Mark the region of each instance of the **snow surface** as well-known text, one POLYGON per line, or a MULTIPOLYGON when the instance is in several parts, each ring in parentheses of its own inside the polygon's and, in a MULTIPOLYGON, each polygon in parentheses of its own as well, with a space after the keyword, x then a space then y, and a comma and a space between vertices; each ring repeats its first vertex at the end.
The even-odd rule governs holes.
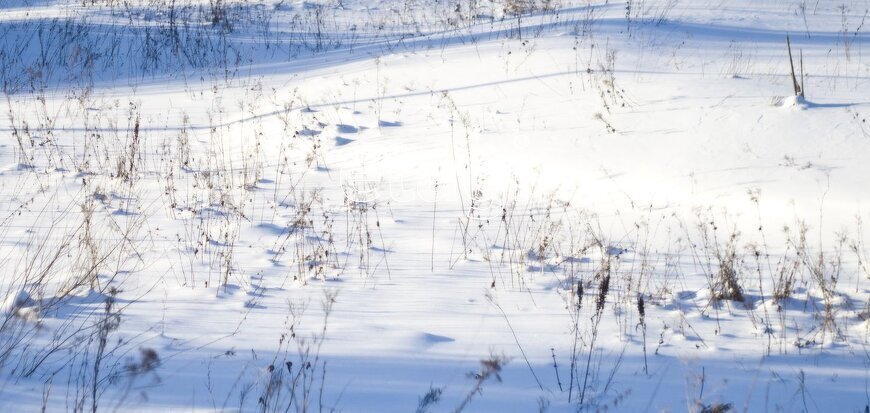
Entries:
POLYGON ((867 1, 642 1, 468 2, 355 0, 310 2, 113 1, 4 0, 0 8, 0 112, 0 257, 3 321, 0 330, 0 410, 9 411, 302 411, 386 412, 415 410, 430 387, 442 390, 436 403, 418 411, 454 411, 470 395, 465 411, 700 411, 729 403, 735 411, 865 411, 870 405, 870 315, 868 201, 870 197, 870 72, 867 1), (716 298, 721 267, 735 268, 744 301, 716 298), (508 362, 474 391, 481 361, 501 356, 508 362), (805 97, 794 97, 786 34, 804 83, 805 97), (789 297, 773 297, 789 270, 795 275, 789 297), (535 4, 518 17, 509 4, 535 4), (641 320, 636 297, 646 302, 641 320))

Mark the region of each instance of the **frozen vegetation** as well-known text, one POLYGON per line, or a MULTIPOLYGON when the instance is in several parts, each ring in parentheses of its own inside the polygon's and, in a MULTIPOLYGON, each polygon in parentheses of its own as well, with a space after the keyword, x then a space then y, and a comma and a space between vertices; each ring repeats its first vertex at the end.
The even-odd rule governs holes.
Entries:
POLYGON ((869 0, 403 0, 0 0, 0 411, 390 412, 797 412, 870 412, 870 55, 869 0))

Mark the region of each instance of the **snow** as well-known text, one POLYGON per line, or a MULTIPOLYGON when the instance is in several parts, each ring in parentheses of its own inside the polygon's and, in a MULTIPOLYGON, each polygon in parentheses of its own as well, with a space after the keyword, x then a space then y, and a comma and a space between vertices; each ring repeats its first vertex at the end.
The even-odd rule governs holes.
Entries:
POLYGON ((0 112, 0 258, 3 324, 0 328, 0 409, 5 411, 66 410, 175 411, 414 411, 430 387, 442 390, 429 411, 454 411, 470 395, 465 411, 698 411, 721 404, 748 411, 864 411, 868 405, 868 266, 870 147, 870 63, 864 55, 868 2, 726 1, 544 2, 517 18, 502 1, 460 3, 379 0, 230 2, 215 10, 213 2, 12 0, 0 6, 0 112), (724 269, 734 269, 744 301, 721 299, 724 269), (793 97, 786 34, 805 86, 805 96, 793 97), (480 363, 502 355, 508 363, 480 363))
POLYGON ((27 292, 28 291, 20 290, 7 296, 7 298, 3 300, 2 305, 0 305, 0 312, 7 314, 16 313, 26 307, 32 306, 34 301, 27 292))

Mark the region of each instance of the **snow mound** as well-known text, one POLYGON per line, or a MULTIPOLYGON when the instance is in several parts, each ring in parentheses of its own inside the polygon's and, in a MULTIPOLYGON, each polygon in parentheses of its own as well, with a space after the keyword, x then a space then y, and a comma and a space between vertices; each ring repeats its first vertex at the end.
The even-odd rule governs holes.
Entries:
POLYGON ((4 314, 8 314, 18 312, 20 309, 34 306, 35 302, 32 298, 29 293, 24 290, 19 290, 8 295, 6 299, 2 303, 2 307, 0 307, 0 311, 4 314))
POLYGON ((772 106, 778 107, 789 108, 796 108, 800 110, 804 110, 810 107, 809 103, 804 96, 796 96, 780 97, 774 97, 772 100, 772 106))
POLYGON ((6 299, 2 301, 2 307, 0 307, 0 311, 3 315, 10 316, 16 316, 26 321, 37 322, 39 318, 39 308, 36 301, 30 295, 26 290, 19 290, 8 295, 6 299))

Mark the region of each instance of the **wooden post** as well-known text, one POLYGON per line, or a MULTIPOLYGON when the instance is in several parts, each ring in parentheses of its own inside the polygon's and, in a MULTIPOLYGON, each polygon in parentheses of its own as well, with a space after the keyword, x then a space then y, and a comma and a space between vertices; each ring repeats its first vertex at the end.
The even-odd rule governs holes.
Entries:
POLYGON ((789 57, 791 72, 791 76, 793 83, 793 87, 795 96, 803 96, 803 92, 800 85, 798 84, 796 76, 795 71, 792 54, 790 43, 790 38, 788 34, 786 38, 787 42, 787 45, 789 57))

